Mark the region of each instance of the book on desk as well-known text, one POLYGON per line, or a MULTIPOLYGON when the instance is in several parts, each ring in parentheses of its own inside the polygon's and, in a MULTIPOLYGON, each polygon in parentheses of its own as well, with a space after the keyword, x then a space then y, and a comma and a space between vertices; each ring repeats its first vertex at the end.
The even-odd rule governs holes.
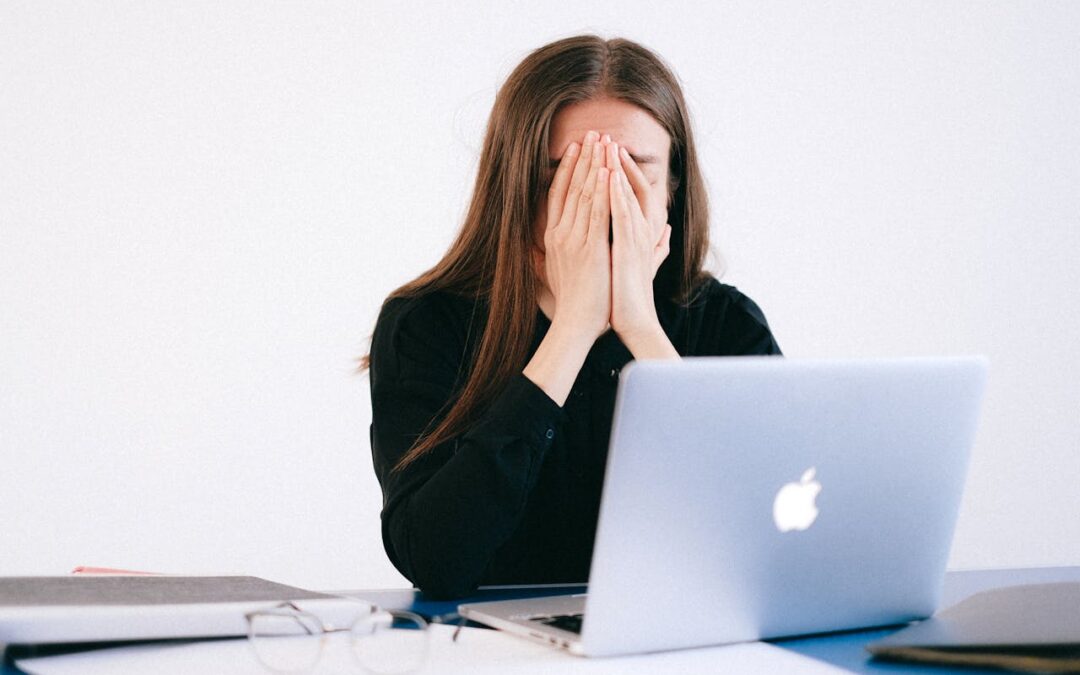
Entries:
POLYGON ((62 576, 0 577, 0 644, 44 644, 243 636, 248 630, 245 614, 284 601, 302 602, 307 608, 329 615, 355 607, 356 600, 302 589, 250 576, 111 575, 103 576, 70 575, 62 576))

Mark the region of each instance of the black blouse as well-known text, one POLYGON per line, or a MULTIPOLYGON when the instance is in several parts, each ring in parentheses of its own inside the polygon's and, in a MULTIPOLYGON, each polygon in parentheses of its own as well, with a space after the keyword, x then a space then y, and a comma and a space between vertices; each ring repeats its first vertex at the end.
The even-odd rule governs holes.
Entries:
MULTIPOLYGON (((374 467, 383 492, 382 536, 387 555, 398 570, 431 598, 464 597, 480 584, 585 582, 588 578, 619 371, 633 356, 611 330, 596 340, 562 408, 520 372, 514 376, 470 430, 430 451, 399 473, 390 472, 419 434, 441 419, 464 382, 488 312, 484 301, 434 291, 420 297, 388 299, 378 317, 370 351, 371 419, 370 436, 374 467)), ((760 308, 734 287, 711 279, 688 307, 658 298, 656 306, 661 325, 680 356, 698 356, 782 354, 760 308)), ((550 320, 537 308, 537 328, 529 351, 530 359, 550 327, 550 320)))

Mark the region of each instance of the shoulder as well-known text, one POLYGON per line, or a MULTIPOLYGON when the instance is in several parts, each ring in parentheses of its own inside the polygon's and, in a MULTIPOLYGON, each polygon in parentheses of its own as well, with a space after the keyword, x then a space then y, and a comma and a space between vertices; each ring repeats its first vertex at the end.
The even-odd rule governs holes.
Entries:
POLYGON ((385 300, 380 310, 376 324, 376 330, 395 331, 405 330, 423 333, 430 332, 437 334, 441 337, 452 337, 460 333, 463 340, 466 329, 477 321, 484 319, 483 303, 475 298, 443 290, 431 290, 408 296, 391 296, 385 300))
POLYGON ((445 327, 449 323, 455 323, 468 319, 475 304, 474 300, 445 291, 437 290, 410 296, 392 296, 387 298, 380 309, 375 329, 403 326, 418 327, 430 325, 445 327))
POLYGON ((724 283, 709 274, 696 286, 690 297, 688 309, 708 316, 723 317, 729 314, 744 315, 762 324, 767 325, 764 313, 758 304, 734 285, 724 283))
POLYGON ((711 344, 710 352, 722 354, 767 354, 780 353, 763 310, 754 300, 735 286, 721 282, 710 275, 696 289, 689 304, 690 311, 699 317, 698 324, 708 337, 704 344, 711 344))
POLYGON ((735 286, 721 282, 714 277, 710 276, 699 286, 694 303, 701 302, 704 312, 722 316, 736 315, 745 317, 767 327, 768 324, 763 311, 755 301, 735 286))
POLYGON ((476 300, 444 291, 428 291, 417 295, 404 297, 390 297, 385 300, 377 318, 371 344, 371 364, 373 369, 393 364, 396 370, 409 364, 441 365, 456 371, 461 363, 462 355, 469 340, 473 323, 480 313, 476 312, 476 300))

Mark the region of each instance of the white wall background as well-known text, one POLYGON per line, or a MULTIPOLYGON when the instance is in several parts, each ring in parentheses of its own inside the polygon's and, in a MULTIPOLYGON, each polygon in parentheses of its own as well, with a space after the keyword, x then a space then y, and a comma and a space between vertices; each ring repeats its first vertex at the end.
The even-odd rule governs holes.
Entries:
POLYGON ((0 574, 63 574, 79 563, 189 573, 244 573, 319 588, 395 586, 404 582, 385 559, 379 536, 380 494, 370 466, 368 380, 350 374, 386 293, 436 262, 459 225, 474 179, 481 132, 498 86, 530 49, 583 31, 636 39, 663 55, 684 81, 713 199, 715 240, 729 265, 725 278, 760 302, 788 356, 874 356, 980 352, 991 359, 989 390, 950 564, 955 567, 1080 564, 1080 379, 1077 257, 1080 250, 1080 4, 1064 2, 774 3, 457 3, 321 2, 45 3, 2 0, 0 10, 0 515, 4 530, 0 574))

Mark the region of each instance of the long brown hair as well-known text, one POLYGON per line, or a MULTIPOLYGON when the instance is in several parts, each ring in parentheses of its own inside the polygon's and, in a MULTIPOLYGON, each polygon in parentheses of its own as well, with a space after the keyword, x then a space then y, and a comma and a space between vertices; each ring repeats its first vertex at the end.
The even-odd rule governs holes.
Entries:
MULTIPOLYGON (((538 280, 532 261, 534 217, 546 202, 546 188, 550 175, 548 147, 551 122, 560 108, 573 103, 605 97, 632 103, 650 113, 672 138, 669 162, 669 191, 670 253, 656 274, 654 294, 688 305, 694 291, 707 276, 702 269, 708 248, 708 202, 693 143, 687 107, 676 76, 655 53, 635 42, 620 38, 606 40, 592 34, 557 40, 530 53, 510 75, 497 94, 486 130, 472 199, 461 230, 450 249, 436 265, 412 281, 393 291, 387 299, 416 296, 439 290, 487 301, 488 315, 471 370, 456 401, 450 402, 445 418, 421 435, 393 469, 398 471, 434 447, 463 432, 514 374, 524 369, 536 323, 538 280)), ((359 373, 371 366, 369 353, 360 359, 359 373)))

